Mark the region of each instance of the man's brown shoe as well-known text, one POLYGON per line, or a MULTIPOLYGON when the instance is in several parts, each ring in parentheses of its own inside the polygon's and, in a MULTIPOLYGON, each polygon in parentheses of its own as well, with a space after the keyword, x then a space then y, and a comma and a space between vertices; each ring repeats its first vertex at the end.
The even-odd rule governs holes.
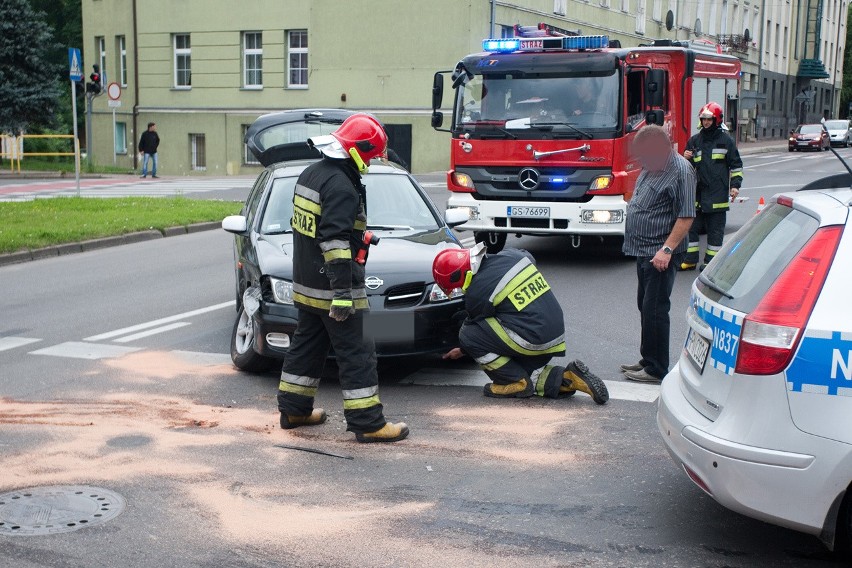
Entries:
POLYGON ((534 384, 525 378, 518 381, 505 385, 500 385, 493 383, 485 384, 483 391, 485 396, 497 398, 527 398, 534 395, 534 384))
POLYGON ((358 442, 365 443, 394 442, 405 439, 409 433, 409 428, 405 423, 401 422, 396 424, 387 422, 382 428, 374 432, 368 433, 356 433, 356 438, 358 442))
POLYGON ((291 429, 302 426, 315 426, 325 423, 327 419, 327 415, 323 409, 318 408, 313 410, 310 415, 302 416, 289 416, 282 413, 280 419, 280 425, 282 429, 291 429))

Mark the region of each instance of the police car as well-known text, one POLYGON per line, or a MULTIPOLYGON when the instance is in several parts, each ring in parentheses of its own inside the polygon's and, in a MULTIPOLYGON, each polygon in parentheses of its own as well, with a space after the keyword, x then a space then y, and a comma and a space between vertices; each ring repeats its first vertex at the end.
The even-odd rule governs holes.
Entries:
POLYGON ((849 230, 852 176, 844 174, 815 182, 796 192, 777 195, 768 207, 733 236, 694 283, 687 313, 688 332, 679 361, 663 382, 657 417, 658 427, 672 457, 694 483, 722 505, 747 516, 818 536, 828 547, 852 551, 852 371, 852 229, 849 230))

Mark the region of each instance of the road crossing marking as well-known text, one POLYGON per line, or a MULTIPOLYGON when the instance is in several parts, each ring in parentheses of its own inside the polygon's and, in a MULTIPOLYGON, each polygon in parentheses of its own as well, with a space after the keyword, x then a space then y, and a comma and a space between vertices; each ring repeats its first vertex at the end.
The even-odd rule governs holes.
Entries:
POLYGON ((0 351, 10 350, 16 348, 42 341, 42 339, 10 336, 3 337, 0 337, 0 351))
MULTIPOLYGON (((483 372, 472 370, 425 368, 400 381, 399 384, 419 386, 437 386, 442 387, 451 386, 474 387, 482 387, 492 381, 483 372)), ((612 400, 620 400, 653 403, 658 399, 660 391, 659 385, 631 383, 624 381, 604 380, 612 400)))
POLYGON ((131 326, 100 334, 84 338, 84 341, 95 342, 118 337, 134 333, 143 330, 160 326, 192 317, 229 307, 235 306, 235 300, 230 301, 186 312, 131 326))
POLYGON ((191 325, 191 322, 178 322, 151 329, 113 340, 117 343, 125 343, 130 342, 147 337, 191 325))
POLYGON ((115 345, 81 342, 74 342, 72 341, 59 344, 35 351, 30 352, 30 354, 93 360, 109 358, 117 358, 141 350, 141 348, 120 346, 115 345))
MULTIPOLYGON (((187 179, 174 179, 150 181, 88 180, 78 195, 82 197, 163 197, 225 190, 242 189, 249 190, 255 179, 241 178, 197 178, 187 179)), ((0 201, 30 201, 35 199, 76 196, 77 194, 72 182, 47 181, 16 185, 0 188, 0 201)))

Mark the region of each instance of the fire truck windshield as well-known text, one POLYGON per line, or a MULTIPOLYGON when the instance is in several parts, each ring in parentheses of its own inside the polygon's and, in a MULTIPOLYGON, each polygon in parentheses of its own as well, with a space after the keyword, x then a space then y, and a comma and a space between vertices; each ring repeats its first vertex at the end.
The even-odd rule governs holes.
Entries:
POLYGON ((541 137, 543 131, 562 137, 591 137, 610 134, 619 126, 619 83, 617 73, 602 76, 537 75, 516 77, 511 75, 475 75, 457 89, 455 128, 473 134, 491 135, 498 134, 525 139, 541 137))

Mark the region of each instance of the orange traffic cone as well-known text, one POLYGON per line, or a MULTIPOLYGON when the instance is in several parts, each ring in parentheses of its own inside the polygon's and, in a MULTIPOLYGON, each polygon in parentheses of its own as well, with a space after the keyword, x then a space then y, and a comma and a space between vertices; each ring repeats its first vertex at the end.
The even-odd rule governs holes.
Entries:
POLYGON ((765 200, 763 196, 761 196, 759 200, 757 210, 755 214, 756 215, 762 212, 766 205, 765 200))

